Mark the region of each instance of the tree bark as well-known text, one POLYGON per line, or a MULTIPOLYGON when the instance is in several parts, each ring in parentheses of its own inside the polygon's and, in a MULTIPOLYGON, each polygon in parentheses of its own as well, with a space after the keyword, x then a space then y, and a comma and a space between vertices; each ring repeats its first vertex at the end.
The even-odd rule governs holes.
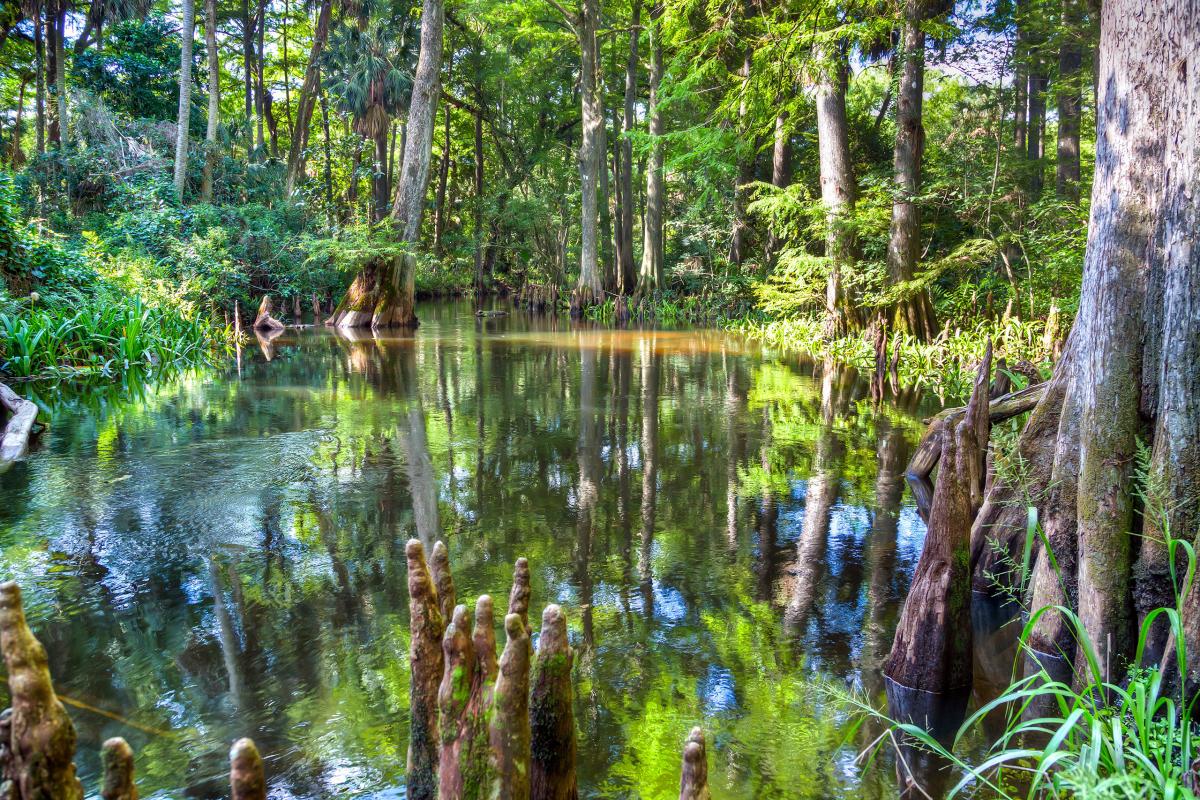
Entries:
POLYGON ((831 53, 830 63, 821 63, 815 98, 818 134, 821 193, 826 212, 825 255, 829 262, 829 273, 826 288, 825 328, 828 335, 839 336, 862 326, 857 310, 843 284, 843 271, 851 267, 856 259, 856 244, 850 218, 853 214, 857 195, 857 186, 849 149, 849 134, 845 105, 849 69, 845 51, 831 53))
MULTIPOLYGON (((896 112, 897 131, 894 154, 895 192, 887 257, 889 276, 893 286, 913 280, 920 252, 921 211, 917 200, 921 186, 921 167, 924 143, 922 116, 925 34, 921 28, 923 4, 918 0, 905 0, 902 39, 902 54, 896 112)), ((937 335, 933 309, 927 291, 921 289, 897 302, 893 315, 894 328, 911 334, 922 340, 928 340, 937 335)))
POLYGON ((1059 198, 1075 202, 1079 201, 1081 172, 1080 157, 1081 97, 1080 75, 1083 59, 1083 49, 1077 37, 1076 31, 1081 23, 1079 0, 1063 0, 1064 38, 1059 50, 1056 101, 1058 112, 1057 153, 1056 164, 1056 193, 1059 198))
POLYGON ((182 203, 186 184, 188 161, 188 134, 191 103, 192 59, 195 19, 194 0, 182 0, 181 55, 179 81, 179 98, 175 147, 174 186, 177 199, 182 203))
POLYGON ((289 148, 285 192, 289 196, 293 194, 298 186, 304 173, 306 151, 311 119, 320 89, 320 59, 327 41, 331 14, 332 0, 323 0, 318 15, 304 80, 299 97, 292 137, 289 148))
POLYGON ((636 125, 637 78, 638 66, 638 47, 641 30, 641 0, 634 0, 632 7, 628 57, 626 65, 624 102, 623 135, 620 144, 621 162, 620 183, 621 205, 620 221, 622 233, 618 251, 619 270, 618 279, 618 292, 626 295, 634 293, 637 281, 637 269, 635 265, 633 243, 634 217, 633 165, 631 136, 636 125))
POLYGON ((252 127, 254 114, 253 76, 255 23, 250 10, 249 0, 242 0, 241 7, 242 51, 244 86, 244 103, 248 160, 252 160, 252 152, 254 148, 252 127))
POLYGON ((451 113, 448 105, 443 109, 444 123, 444 133, 441 157, 439 161, 438 182, 435 195, 434 224, 434 252, 441 252, 444 231, 447 212, 446 205, 446 199, 449 171, 451 140, 450 120, 451 113))
POLYGON ((573 312, 601 301, 603 294, 598 247, 598 185, 599 173, 602 168, 602 145, 604 121, 600 96, 598 48, 596 33, 599 22, 599 8, 597 0, 583 0, 581 16, 576 21, 581 54, 581 111, 582 115, 579 166, 581 182, 581 241, 580 272, 572 305, 573 312))
POLYGON ((39 1, 35 8, 34 24, 36 73, 36 151, 40 155, 45 153, 46 133, 46 100, 45 27, 43 23, 43 4, 39 1))
POLYGON ((1039 53, 1030 68, 1028 83, 1028 134, 1026 155, 1029 169, 1027 191, 1031 200, 1036 201, 1040 196, 1044 187, 1044 154, 1046 99, 1046 93, 1048 82, 1039 53))
POLYGON ((57 127, 54 130, 53 141, 61 146, 69 141, 69 122, 66 78, 65 74, 66 58, 65 42, 66 0, 58 0, 53 24, 55 29, 53 45, 54 49, 54 66, 57 127))
POLYGON ((264 43, 266 22, 266 0, 258 0, 255 31, 256 41, 256 50, 254 82, 255 88, 255 118, 256 146, 261 156, 265 150, 264 123, 266 112, 264 74, 266 55, 264 43))
POLYGON ((202 202, 211 202, 213 195, 213 176, 218 155, 217 143, 220 109, 220 64, 216 38, 216 0, 205 0, 205 35, 208 69, 208 108, 205 147, 205 159, 201 193, 202 202))
MULTIPOLYGON (((744 95, 739 106, 738 121, 739 135, 737 164, 733 197, 733 220, 730 249, 730 261, 740 267, 746 255, 746 241, 749 231, 746 207, 746 186, 754 180, 754 164, 757 151, 757 141, 753 141, 748 145, 740 140, 747 133, 744 129, 748 110, 748 105, 744 95)), ((742 77, 743 81, 743 93, 747 91, 753 65, 753 48, 747 44, 743 57, 742 77)))
POLYGON ((663 152, 661 140, 663 129, 662 115, 659 106, 659 92, 663 69, 663 54, 661 38, 661 19, 663 11, 661 4, 656 3, 651 11, 649 32, 651 49, 649 81, 648 131, 652 140, 650 159, 646 174, 646 206, 643 230, 643 247, 639 276, 638 291, 642 294, 649 294, 661 286, 663 278, 663 152))

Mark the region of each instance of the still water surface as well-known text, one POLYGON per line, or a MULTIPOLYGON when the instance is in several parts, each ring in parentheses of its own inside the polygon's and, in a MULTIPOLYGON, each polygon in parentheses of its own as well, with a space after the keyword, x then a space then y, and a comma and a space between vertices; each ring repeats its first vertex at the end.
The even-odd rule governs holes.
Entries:
POLYGON ((855 763, 862 732, 844 746, 849 718, 819 687, 830 683, 882 699, 881 663, 925 533, 901 476, 933 403, 909 397, 875 406, 854 371, 770 353, 719 331, 611 331, 521 315, 478 321, 466 305, 424 306, 416 336, 344 338, 323 330, 296 331, 243 352, 239 363, 160 383, 137 398, 98 404, 57 403, 40 451, 0 477, 0 571, 21 581, 32 626, 49 651, 53 673, 78 727, 82 778, 95 793, 98 745, 108 736, 123 735, 136 747, 143 797, 221 797, 230 741, 250 734, 266 754, 273 798, 403 797, 408 691, 405 540, 447 540, 460 599, 507 594, 514 558, 527 555, 533 570, 533 618, 548 601, 567 607, 574 646, 582 797, 677 797, 680 743, 693 723, 707 728, 714 798, 888 797, 896 794, 891 767, 855 763))

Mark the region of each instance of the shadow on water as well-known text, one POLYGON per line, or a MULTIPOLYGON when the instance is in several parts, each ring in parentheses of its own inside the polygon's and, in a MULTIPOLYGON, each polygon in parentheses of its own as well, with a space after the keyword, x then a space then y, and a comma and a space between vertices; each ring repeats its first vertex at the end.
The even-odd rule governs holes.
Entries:
POLYGON ((903 483, 904 465, 934 404, 914 397, 875 406, 864 379, 832 363, 775 356, 752 344, 716 331, 615 331, 550 317, 475 317, 468 305, 427 306, 415 334, 339 336, 323 330, 290 331, 243 349, 228 366, 179 375, 126 397, 89 405, 59 396, 38 453, 0 477, 0 552, 4 573, 23 583, 30 622, 46 646, 62 693, 93 710, 74 708, 84 780, 94 780, 99 743, 123 735, 136 747, 144 795, 219 797, 229 741, 251 734, 265 753, 274 797, 402 797, 407 740, 408 618, 403 542, 447 540, 461 597, 505 589, 514 558, 527 555, 533 567, 533 608, 556 601, 573 610, 582 796, 657 797, 678 793, 678 737, 698 722, 710 732, 714 797, 891 797, 897 792, 895 764, 886 758, 866 768, 844 742, 851 721, 822 687, 849 687, 882 704, 887 693, 879 672, 925 533, 903 483))

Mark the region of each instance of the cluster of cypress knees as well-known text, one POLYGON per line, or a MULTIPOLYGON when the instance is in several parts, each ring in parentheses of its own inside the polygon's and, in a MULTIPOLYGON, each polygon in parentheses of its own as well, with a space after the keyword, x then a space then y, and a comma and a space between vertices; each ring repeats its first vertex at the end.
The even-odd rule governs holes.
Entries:
MULTIPOLYGON (((530 575, 526 558, 517 559, 504 627, 507 641, 497 660, 492 598, 485 594, 476 601, 473 621, 465 605, 456 605, 447 549, 438 541, 428 562, 421 542, 410 539, 406 547, 411 623, 411 725, 406 795, 413 800, 574 800, 578 795, 576 780, 576 739, 571 678, 573 655, 568 641, 566 615, 557 604, 545 607, 537 651, 533 650, 528 619, 530 575)), ((0 800, 82 800, 83 792, 74 763, 76 732, 52 685, 46 652, 27 624, 17 583, 0 583, 0 647, 7 667, 12 706, 0 715, 0 800)), ((101 797, 105 800, 137 800, 133 751, 125 739, 113 738, 103 744, 101 797)), ((252 739, 235 741, 230 753, 230 795, 233 800, 265 800, 267 786, 261 757, 252 739)), ((680 800, 708 800, 706 751, 702 729, 694 728, 684 743, 680 800)))

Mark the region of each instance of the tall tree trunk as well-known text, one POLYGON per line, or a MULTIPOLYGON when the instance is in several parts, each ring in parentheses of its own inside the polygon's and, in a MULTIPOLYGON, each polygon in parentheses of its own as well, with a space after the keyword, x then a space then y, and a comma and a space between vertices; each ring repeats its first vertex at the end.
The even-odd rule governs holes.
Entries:
POLYGON ((10 145, 10 157, 9 162, 11 167, 17 167, 22 155, 20 145, 23 117, 25 92, 28 81, 28 75, 23 73, 20 78, 16 115, 10 145))
POLYGON ((255 86, 256 147, 261 155, 265 151, 264 122, 266 114, 266 107, 264 77, 266 54, 264 45, 266 21, 266 7, 265 0, 259 0, 256 15, 256 43, 255 74, 254 78, 255 86))
POLYGON ((294 126, 291 114, 290 75, 288 52, 288 22, 290 15, 290 5, 289 0, 285 0, 281 34, 283 81, 285 101, 285 117, 288 128, 289 143, 294 134, 294 126))
MULTIPOLYGON (((789 185, 791 180, 790 148, 790 132, 787 112, 782 111, 776 115, 774 130, 772 157, 772 169, 771 184, 777 188, 784 188, 789 185)), ((763 268, 764 272, 769 271, 774 263, 775 256, 780 244, 780 240, 774 228, 769 231, 765 252, 763 268)), ((776 102, 782 102, 781 96, 776 102)))
POLYGON ((320 59, 327 40, 330 21, 332 0, 322 0, 314 32, 314 36, 298 103, 292 138, 289 148, 285 192, 289 196, 294 193, 304 172, 305 160, 305 152, 307 147, 311 118, 320 88, 320 59))
POLYGON ((635 289, 637 280, 637 269, 634 262, 633 234, 634 222, 633 163, 631 137, 636 124, 637 79, 638 65, 638 47, 640 34, 641 10, 641 0, 634 0, 632 7, 628 60, 626 66, 624 105, 623 134, 621 144, 621 217, 622 237, 619 250, 620 263, 618 289, 621 294, 632 294, 635 289))
POLYGON ((746 187, 754 180, 754 164, 757 152, 757 140, 747 145, 741 141, 745 133, 745 122, 748 112, 748 105, 744 95, 747 90, 751 74, 753 58, 753 48, 748 44, 744 52, 742 73, 743 85, 743 97, 739 105, 738 122, 738 152, 732 211, 733 222, 729 257, 733 264, 740 266, 746 254, 746 241, 749 226, 747 218, 746 187))
POLYGON ((241 0, 242 53, 244 80, 244 107, 248 155, 253 149, 253 132, 254 102, 253 86, 254 66, 254 19, 250 11, 249 0, 241 0))
POLYGON ((36 73, 36 150, 39 155, 44 154, 46 141, 46 79, 45 74, 46 68, 44 27, 43 20, 43 4, 39 1, 35 8, 34 24, 36 73))
MULTIPOLYGON (((445 9, 443 0, 425 0, 421 16, 420 52, 414 77, 401 168, 390 216, 398 230, 400 242, 414 246, 418 244, 428 182, 437 104, 441 90, 440 80, 445 9)), ((342 328, 369 327, 374 329, 392 327, 415 327, 418 323, 415 313, 415 258, 406 254, 388 261, 376 260, 365 266, 356 277, 329 322, 342 328)))
POLYGON ((69 141, 69 132, 67 90, 65 72, 66 59, 65 38, 66 0, 57 0, 52 24, 53 30, 53 49, 54 59, 53 63, 56 106, 56 115, 51 132, 51 140, 60 146, 69 141))
POLYGON ((597 93, 600 105, 601 124, 599 130, 599 142, 597 147, 598 205, 600 224, 599 240, 602 281, 605 291, 614 292, 616 287, 616 274, 613 241, 613 223, 611 209, 611 185, 608 155, 608 126, 605 120, 604 101, 604 77, 600 65, 601 46, 599 32, 599 23, 597 23, 597 93))
POLYGON ((374 138, 375 156, 375 163, 372 175, 372 201, 371 222, 376 223, 383 219, 388 211, 389 192, 388 179, 388 127, 382 127, 376 134, 374 138))
POLYGON ((663 132, 662 114, 659 105, 659 92, 663 69, 663 54, 661 38, 661 18, 663 11, 661 4, 656 3, 651 10, 650 39, 651 51, 649 81, 648 129, 652 142, 652 148, 646 175, 646 208, 643 229, 643 246, 638 288, 639 293, 646 294, 654 291, 662 284, 663 270, 663 244, 662 225, 663 203, 663 153, 661 139, 663 132))
POLYGON ((604 118, 600 99, 598 50, 596 33, 599 22, 598 0, 583 0, 581 17, 577 21, 577 32, 581 53, 581 96, 582 130, 579 157, 581 184, 581 249, 580 272, 576 289, 577 307, 585 307, 600 302, 603 292, 598 253, 598 177, 602 167, 604 118))
POLYGON ((175 150, 174 179, 174 186, 177 199, 182 202, 186 183, 188 160, 188 134, 191 104, 192 60, 195 20, 194 0, 182 0, 181 65, 179 77, 179 96, 175 150))
POLYGON ((1047 78, 1040 54, 1030 67, 1028 90, 1028 129, 1027 158, 1029 170, 1028 181, 1028 193, 1032 202, 1039 198, 1044 187, 1044 150, 1047 78))
MULTIPOLYGON (((333 204, 332 163, 329 120, 327 100, 323 90, 319 90, 319 98, 323 139, 324 165, 323 173, 327 213, 332 214, 333 204)), ((314 326, 317 320, 314 316, 314 326)), ((356 179, 352 178, 352 183, 356 179)))
POLYGON ((862 326, 856 307, 843 284, 843 271, 853 265, 856 257, 855 237, 850 219, 855 209, 857 189, 849 147, 849 136, 845 105, 849 70, 846 53, 839 49, 821 68, 816 87, 816 107, 822 200, 826 210, 825 254, 830 268, 826 289, 825 327, 828 334, 838 336, 862 326))
POLYGON ((435 197, 434 251, 440 253, 442 246, 442 239, 445 228, 445 221, 447 213, 446 204, 447 187, 449 172, 451 140, 451 130, 450 126, 451 118, 450 107, 443 108, 444 124, 444 133, 442 151, 439 166, 438 182, 435 197))
POLYGON ((1058 120, 1056 175, 1056 193, 1059 198, 1077 202, 1080 196, 1079 182, 1081 177, 1080 156, 1081 101, 1080 73, 1083 59, 1083 50, 1076 33, 1080 24, 1079 0, 1063 0, 1063 15, 1066 23, 1059 54, 1058 85, 1056 95, 1058 120))
POLYGON ((211 202, 213 194, 213 176, 218 155, 217 142, 220 108, 220 65, 216 37, 216 0, 205 0, 205 35, 208 69, 208 108, 205 147, 205 159, 201 195, 203 202, 211 202))
POLYGON ((476 111, 474 122, 473 216, 475 284, 476 295, 481 297, 486 284, 485 271, 485 258, 483 238, 484 149, 483 144, 483 119, 482 115, 483 91, 481 82, 475 84, 476 111))
MULTIPOLYGON (((913 279, 920 252, 920 233, 921 213, 917 198, 920 192, 924 134, 922 118, 925 34, 921 28, 923 4, 918 0, 905 0, 902 39, 902 54, 896 112, 897 131, 894 154, 895 192, 887 257, 890 280, 894 286, 913 279)), ((895 328, 908 332, 920 339, 927 340, 936 335, 934 312, 927 292, 922 289, 896 303, 893 318, 895 328)))

